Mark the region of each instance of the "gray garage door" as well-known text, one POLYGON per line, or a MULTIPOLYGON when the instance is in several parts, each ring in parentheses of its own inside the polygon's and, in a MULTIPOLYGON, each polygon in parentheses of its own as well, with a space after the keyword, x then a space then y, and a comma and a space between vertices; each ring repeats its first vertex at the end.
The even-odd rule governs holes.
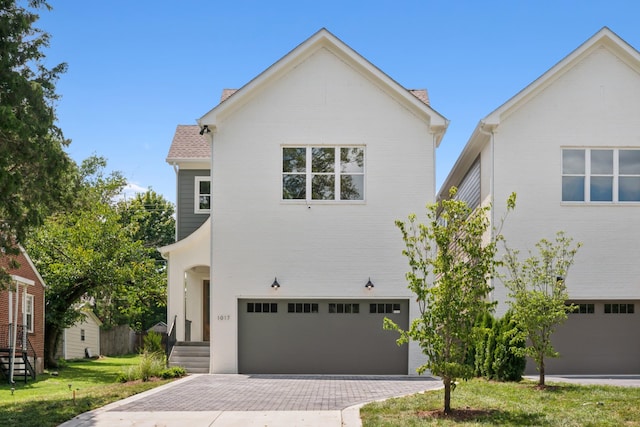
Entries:
MULTIPOLYGON (((640 305, 638 301, 580 301, 575 303, 581 308, 577 312, 570 314, 568 320, 556 330, 552 339, 554 347, 560 354, 559 358, 550 358, 545 362, 547 374, 640 374, 640 305)), ((536 374, 535 365, 531 362, 527 363, 527 373, 536 374)))
POLYGON ((240 373, 297 374, 408 374, 408 350, 406 345, 398 347, 395 342, 398 337, 397 332, 382 330, 384 316, 391 318, 405 330, 408 326, 408 300, 331 300, 240 300, 238 309, 239 315, 239 326, 238 359, 240 373))

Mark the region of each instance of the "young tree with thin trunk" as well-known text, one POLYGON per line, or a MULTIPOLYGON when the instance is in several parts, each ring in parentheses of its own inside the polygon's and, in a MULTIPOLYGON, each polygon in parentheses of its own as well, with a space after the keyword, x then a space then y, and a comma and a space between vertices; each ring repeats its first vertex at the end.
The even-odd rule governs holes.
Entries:
POLYGON ((567 319, 567 313, 573 311, 574 307, 566 304, 569 297, 565 283, 570 267, 581 244, 573 244, 572 239, 563 232, 557 232, 554 242, 543 238, 536 245, 538 255, 531 254, 523 263, 518 259, 519 252, 505 246, 506 254, 503 260, 509 275, 503 280, 510 293, 510 304, 514 320, 521 331, 527 343, 524 348, 516 349, 519 354, 531 357, 536 364, 539 374, 538 386, 543 387, 545 383, 545 358, 560 356, 553 347, 551 337, 556 328, 567 319))
MULTIPOLYGON (((405 243, 404 255, 408 258, 410 270, 406 275, 409 289, 416 295, 420 313, 407 330, 403 330, 389 319, 385 319, 384 328, 400 332, 399 345, 413 340, 417 342, 428 359, 426 363, 418 368, 418 374, 428 370, 434 375, 441 377, 444 385, 444 414, 451 414, 451 395, 457 379, 470 379, 473 375, 473 369, 468 360, 468 354, 474 343, 476 334, 474 324, 479 315, 491 310, 493 305, 488 298, 491 289, 490 280, 494 275, 496 264, 496 239, 486 239, 490 233, 489 212, 490 207, 479 207, 473 210, 463 201, 454 199, 457 190, 452 188, 449 199, 427 206, 427 220, 425 224, 419 222, 415 214, 410 214, 407 221, 395 221, 405 243)), ((515 204, 515 194, 511 201, 515 204)))

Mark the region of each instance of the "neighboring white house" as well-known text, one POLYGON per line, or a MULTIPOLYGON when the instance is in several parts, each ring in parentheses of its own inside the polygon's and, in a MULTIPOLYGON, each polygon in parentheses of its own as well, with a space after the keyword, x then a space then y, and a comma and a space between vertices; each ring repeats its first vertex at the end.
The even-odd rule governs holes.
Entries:
POLYGON ((177 174, 177 243, 160 249, 169 266, 168 325, 175 324, 177 341, 210 341, 210 373, 412 374, 423 361, 418 345, 396 346, 397 333, 381 329, 385 315, 406 328, 419 311, 404 279, 409 264, 401 253, 404 245, 393 221, 424 210, 425 204, 435 200, 435 151, 449 122, 429 105, 426 90, 408 91, 326 30, 322 29, 237 91, 225 91, 222 102, 198 120, 198 126, 178 126, 167 160, 177 174))
POLYGON ((92 312, 88 310, 82 310, 83 318, 72 326, 64 330, 58 345, 57 356, 64 359, 77 359, 96 356, 100 355, 100 327, 102 323, 98 317, 92 312))
MULTIPOLYGON (((556 231, 562 230, 582 244, 566 281, 571 300, 581 308, 554 335, 554 345, 562 357, 546 361, 546 372, 569 374, 640 374, 640 113, 640 54, 606 27, 604 28, 539 78, 480 121, 441 190, 440 197, 446 197, 450 186, 460 186, 459 195, 473 205, 493 203, 492 220, 495 225, 505 211, 505 202, 511 192, 517 192, 517 208, 508 218, 502 231, 511 246, 519 249, 524 257, 540 238, 554 239, 556 231)), ((498 313, 506 311, 507 292, 499 281, 495 281, 494 299, 500 302, 498 313)))

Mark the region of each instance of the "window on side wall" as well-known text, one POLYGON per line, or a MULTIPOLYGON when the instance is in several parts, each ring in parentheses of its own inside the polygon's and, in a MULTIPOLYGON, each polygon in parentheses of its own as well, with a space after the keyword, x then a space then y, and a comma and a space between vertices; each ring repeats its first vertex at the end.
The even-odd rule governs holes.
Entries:
POLYGON ((578 149, 568 148, 562 150, 562 202, 611 203, 640 202, 640 149, 578 149))
POLYGON ((364 201, 364 184, 365 180, 364 159, 364 146, 288 146, 282 148, 282 200, 297 200, 309 202, 324 201, 364 201))
POLYGON ((194 213, 210 213, 211 205, 211 184, 210 177, 204 177, 197 176, 195 179, 195 193, 194 198, 195 202, 195 206, 194 213))
POLYGON ((27 293, 25 300, 25 314, 26 320, 25 324, 28 332, 33 334, 34 330, 33 320, 34 316, 34 296, 27 293))

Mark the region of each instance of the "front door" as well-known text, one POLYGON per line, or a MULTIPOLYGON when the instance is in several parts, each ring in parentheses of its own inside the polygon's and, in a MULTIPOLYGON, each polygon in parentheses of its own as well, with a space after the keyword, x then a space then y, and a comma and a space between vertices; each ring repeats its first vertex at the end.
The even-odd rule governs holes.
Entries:
POLYGON ((203 280, 203 299, 202 297, 203 305, 203 311, 202 309, 203 317, 203 341, 210 341, 210 280, 203 280))

